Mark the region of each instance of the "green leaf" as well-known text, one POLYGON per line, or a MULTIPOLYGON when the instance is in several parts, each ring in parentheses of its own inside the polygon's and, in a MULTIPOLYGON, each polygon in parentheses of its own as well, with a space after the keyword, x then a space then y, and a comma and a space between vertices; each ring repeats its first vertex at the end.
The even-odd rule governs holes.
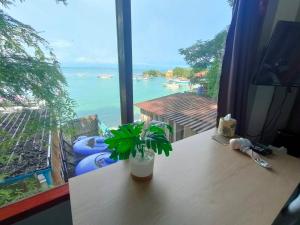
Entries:
POLYGON ((134 135, 139 136, 140 136, 140 135, 142 132, 144 126, 144 122, 140 123, 136 124, 136 125, 133 130, 134 135))
POLYGON ((150 139, 146 139, 146 145, 149 150, 151 147, 151 140, 150 139))
POLYGON ((173 133, 173 127, 171 125, 167 124, 166 125, 166 126, 170 133, 173 133))
POLYGON ((157 146, 157 150, 158 154, 161 154, 163 149, 163 144, 159 142, 158 142, 156 146, 157 146))
POLYGON ((160 127, 153 125, 151 125, 148 130, 150 131, 148 132, 153 132, 154 133, 163 135, 165 132, 163 131, 165 130, 160 127))
POLYGON ((109 145, 109 147, 114 153, 112 157, 122 159, 129 159, 130 154, 135 158, 137 151, 143 156, 146 148, 151 149, 158 154, 162 154, 163 151, 167 157, 171 149, 171 145, 165 135, 165 124, 163 128, 161 124, 153 124, 148 127, 143 134, 144 123, 134 123, 132 124, 128 124, 119 126, 117 130, 112 131, 113 136, 105 140, 105 143, 109 145))
POLYGON ((115 151, 113 151, 110 156, 110 158, 114 160, 118 160, 118 153, 115 151))
POLYGON ((172 151, 172 148, 170 144, 169 143, 165 143, 163 148, 162 148, 166 156, 169 156, 169 152, 172 151))
POLYGON ((124 153, 128 151, 132 148, 134 144, 133 145, 132 140, 128 139, 129 140, 125 141, 124 140, 117 145, 116 148, 118 149, 119 153, 124 153))
POLYGON ((124 160, 129 159, 130 153, 130 151, 122 153, 119 154, 119 158, 120 160, 124 160))
POLYGON ((136 155, 136 150, 134 148, 131 152, 132 156, 135 157, 136 155))

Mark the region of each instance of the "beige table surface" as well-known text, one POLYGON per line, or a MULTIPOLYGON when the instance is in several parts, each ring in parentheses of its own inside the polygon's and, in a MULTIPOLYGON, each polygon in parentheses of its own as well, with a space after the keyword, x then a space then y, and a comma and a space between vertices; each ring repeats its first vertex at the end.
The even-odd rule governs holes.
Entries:
POLYGON ((300 181, 300 160, 286 155, 274 155, 270 160, 274 170, 267 170, 258 166, 248 157, 238 152, 229 149, 229 146, 224 146, 211 139, 214 129, 183 140, 173 144, 174 150, 169 157, 157 157, 155 162, 154 177, 150 183, 137 183, 130 178, 128 168, 128 162, 122 162, 73 178, 69 181, 73 222, 76 225, 154 225, 158 224, 167 225, 256 225, 270 225, 280 210, 300 181))

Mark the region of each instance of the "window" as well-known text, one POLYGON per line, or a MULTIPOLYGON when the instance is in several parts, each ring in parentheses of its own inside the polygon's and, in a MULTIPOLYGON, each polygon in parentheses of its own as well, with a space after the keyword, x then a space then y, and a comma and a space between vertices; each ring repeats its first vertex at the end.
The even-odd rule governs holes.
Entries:
POLYGON ((95 152, 81 153, 97 145, 99 151, 105 150, 103 143, 98 144, 97 139, 91 138, 75 152, 72 145, 81 136, 96 136, 103 135, 111 128, 120 126, 120 104, 118 70, 118 62, 115 5, 114 1, 69 1, 65 4, 61 1, 50 0, 45 2, 37 1, 1 1, 1 24, 5 23, 0 32, 1 43, 0 82, 0 132, 0 151, 0 206, 4 205, 49 189, 67 182, 69 178, 87 172, 90 168, 77 166, 84 159, 100 162, 102 157, 108 157, 106 152, 94 159, 85 159, 95 152), (27 25, 22 25, 18 21, 27 25), (55 59, 52 53, 56 55, 55 59))
MULTIPOLYGON (((71 177, 85 173, 103 166, 103 159, 109 157, 101 137, 109 134, 110 130, 121 124, 121 119, 115 3, 111 0, 97 1, 58 1, 43 1, 2 1, 1 22, 6 25, 1 28, 0 95, 0 206, 5 205, 65 183, 71 177), (97 147, 99 152, 93 152, 97 147)), ((127 82, 133 82, 134 121, 161 120, 173 126, 174 132, 168 134, 170 141, 176 141, 215 126, 216 106, 220 68, 231 10, 226 0, 202 1, 191 0, 187 2, 179 1, 142 1, 132 0, 132 30, 133 76, 132 80, 121 80, 121 88, 127 82)), ((125 104, 131 103, 131 99, 126 99, 125 104)), ((124 109, 121 114, 129 112, 124 109)))
POLYGON ((133 65, 134 75, 133 79, 135 111, 135 118, 148 122, 152 120, 159 120, 169 123, 173 128, 173 134, 168 135, 171 141, 175 141, 209 129, 215 127, 217 111, 217 97, 221 65, 227 33, 227 27, 230 22, 231 12, 231 1, 220 0, 208 1, 168 1, 132 1, 132 25, 133 47, 133 65))

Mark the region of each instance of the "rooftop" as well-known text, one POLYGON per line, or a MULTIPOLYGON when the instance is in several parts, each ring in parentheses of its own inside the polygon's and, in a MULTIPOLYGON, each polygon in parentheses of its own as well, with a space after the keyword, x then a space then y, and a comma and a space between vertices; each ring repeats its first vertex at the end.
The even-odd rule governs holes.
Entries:
POLYGON ((161 117, 175 122, 180 125, 189 127, 194 131, 198 133, 207 130, 216 126, 217 106, 216 102, 205 97, 202 97, 192 93, 178 93, 174 94, 134 104, 139 108, 147 112, 149 112, 161 117))
POLYGON ((49 167, 49 163, 50 145, 49 147, 50 134, 49 130, 45 128, 46 122, 49 119, 47 109, 24 109, 24 110, 13 112, 0 114, 0 131, 6 133, 0 137, 1 142, 15 138, 16 142, 10 144, 6 152, 7 160, 0 160, 0 173, 5 174, 7 178, 11 177, 22 176, 33 173, 32 172, 45 169, 49 167), (38 124, 44 124, 41 129, 31 134, 31 130, 38 124))

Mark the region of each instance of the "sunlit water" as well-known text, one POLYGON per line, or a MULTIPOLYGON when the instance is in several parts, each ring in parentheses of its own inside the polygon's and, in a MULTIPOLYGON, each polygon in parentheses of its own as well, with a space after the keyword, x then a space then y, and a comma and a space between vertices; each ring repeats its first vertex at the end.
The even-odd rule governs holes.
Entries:
MULTIPOLYGON (((93 114, 97 114, 99 119, 105 123, 109 127, 120 125, 120 103, 119 90, 118 71, 117 66, 103 66, 101 67, 70 67, 62 68, 64 74, 67 80, 69 87, 69 92, 71 96, 77 103, 76 109, 75 109, 78 116, 83 116, 93 114), (100 74, 110 74, 114 76, 110 79, 101 79, 96 76, 100 74)), ((135 103, 167 95, 178 92, 183 92, 188 89, 188 85, 181 86, 179 89, 172 90, 163 86, 167 79, 159 77, 147 80, 133 80, 134 102, 135 103)), ((143 68, 139 67, 134 69, 134 75, 141 75, 143 71, 150 68, 143 68)), ((139 109, 135 107, 134 111, 135 119, 140 119, 140 114, 139 109)), ((162 72, 169 68, 161 68, 162 72)))

